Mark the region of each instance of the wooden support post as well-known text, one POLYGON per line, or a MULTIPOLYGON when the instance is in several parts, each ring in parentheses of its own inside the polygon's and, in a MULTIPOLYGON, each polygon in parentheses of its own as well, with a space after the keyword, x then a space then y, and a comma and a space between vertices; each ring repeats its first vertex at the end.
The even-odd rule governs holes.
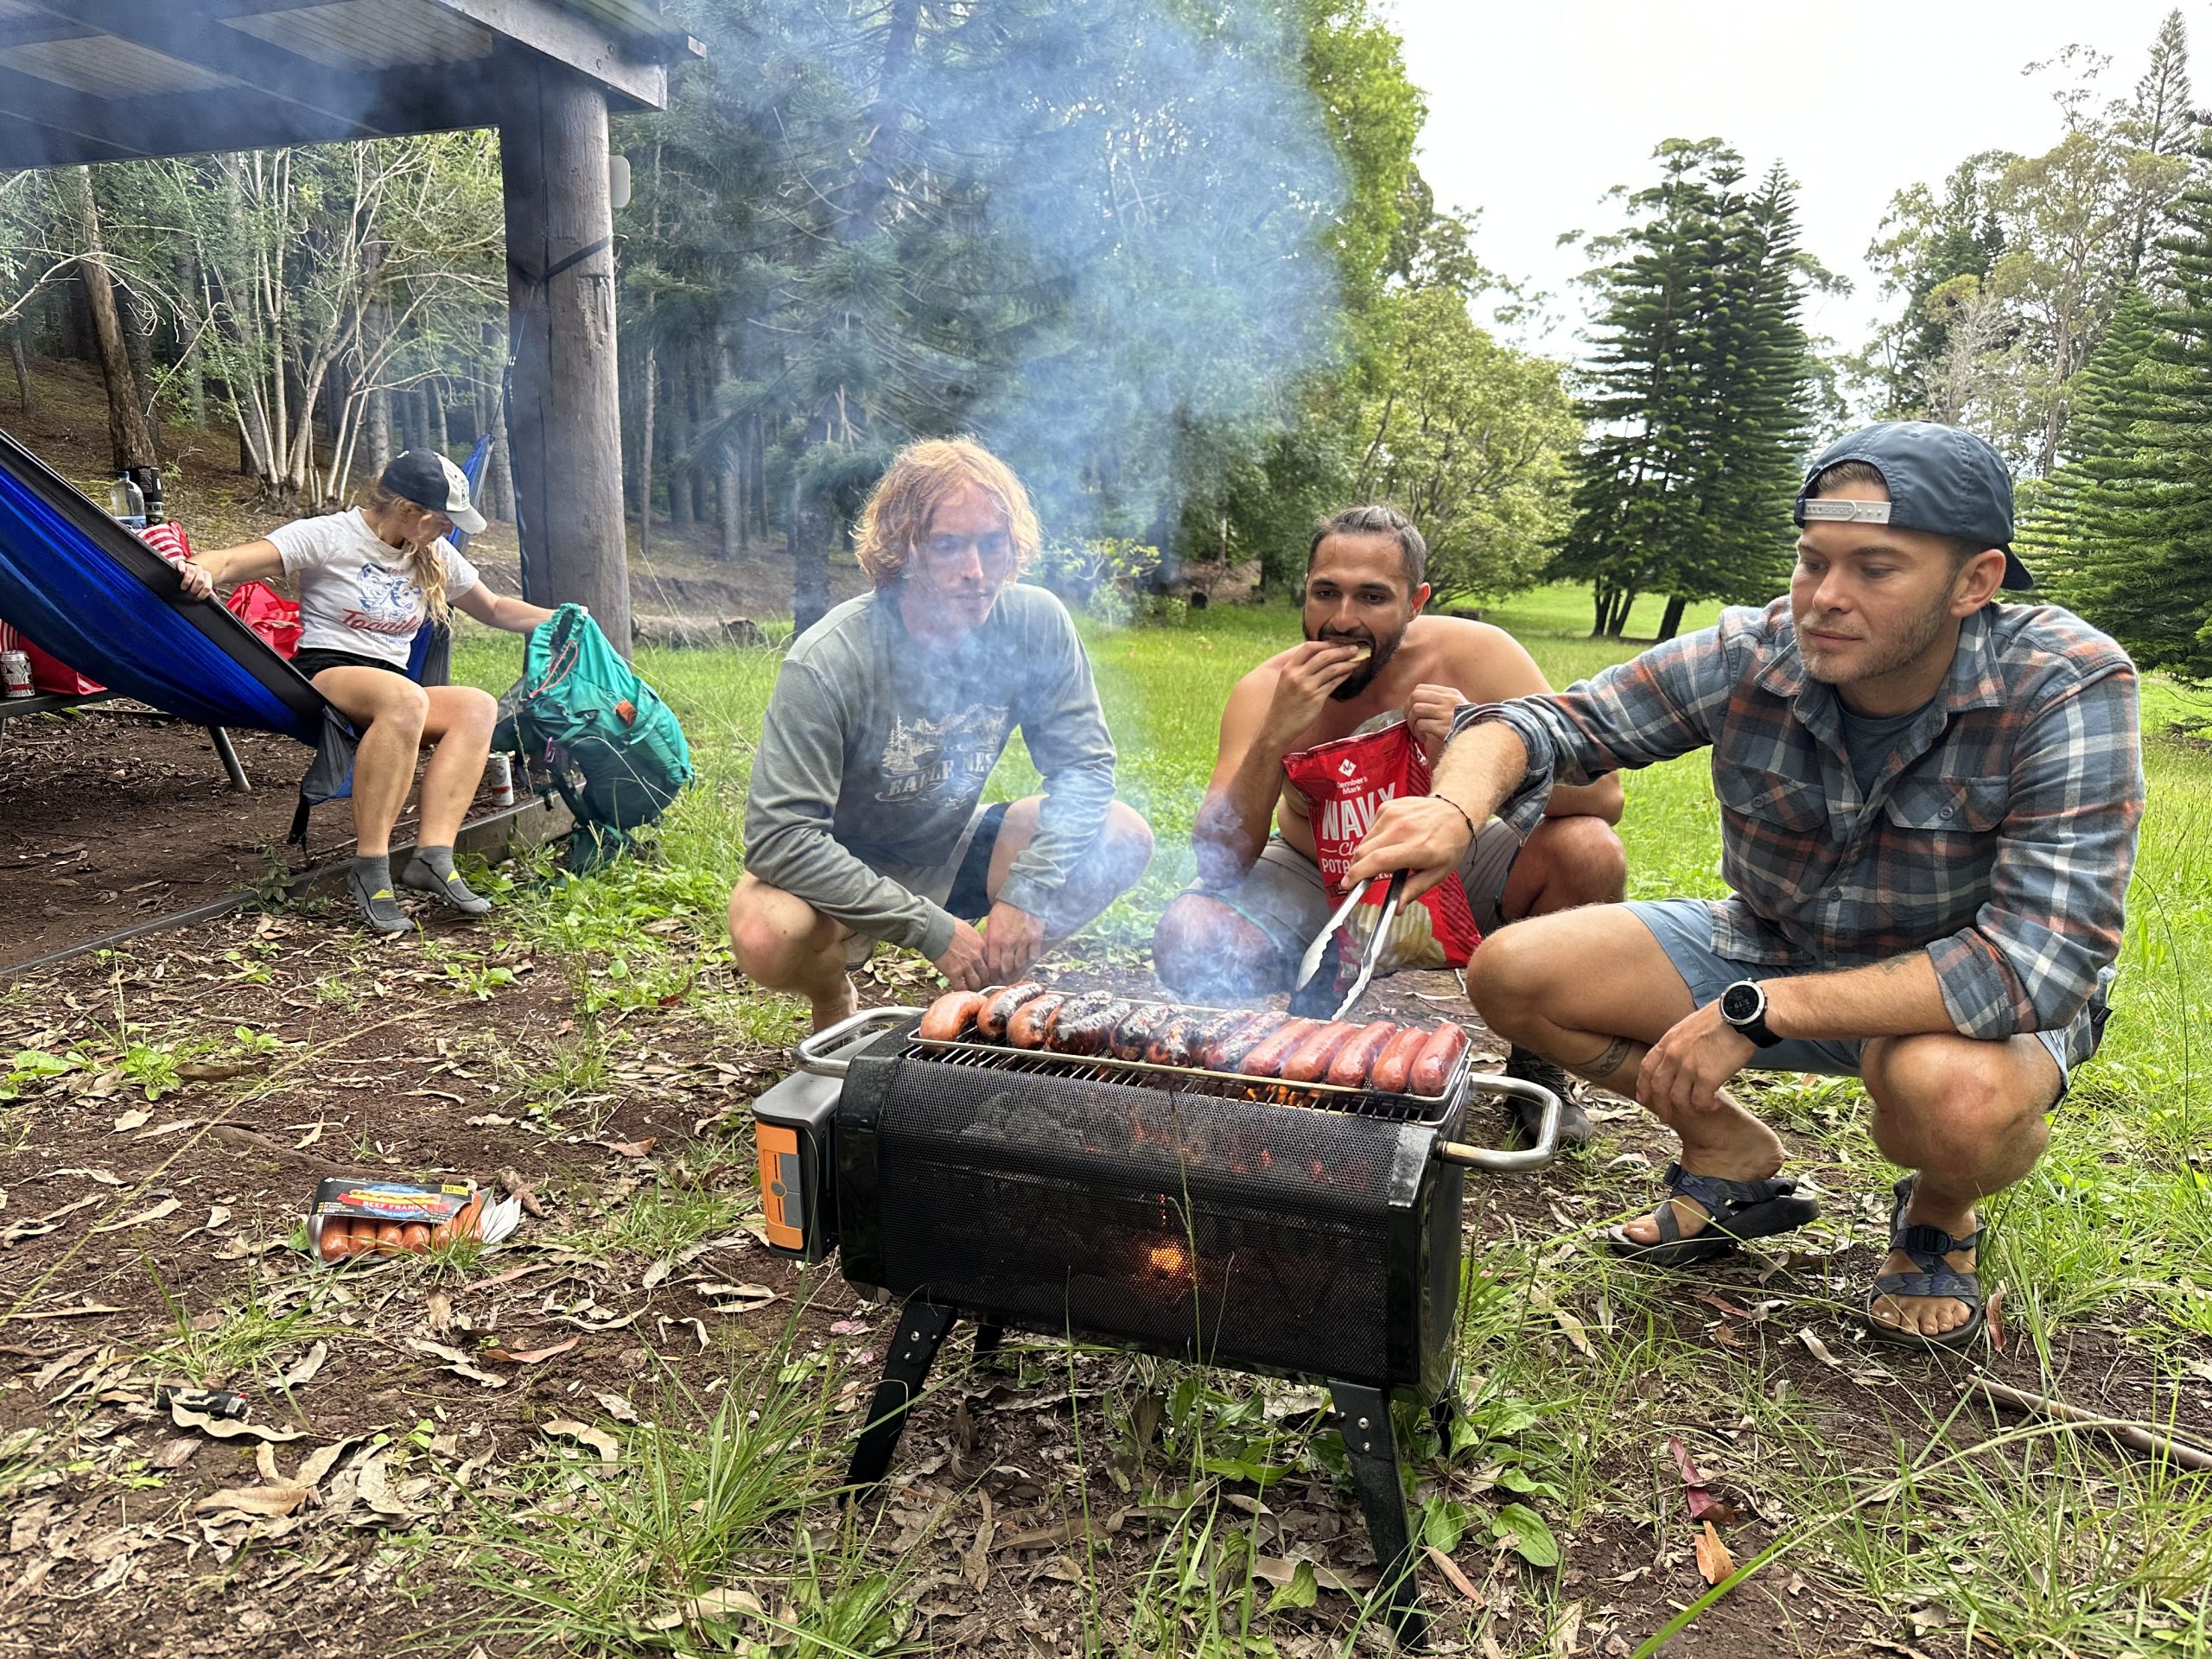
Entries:
POLYGON ((616 650, 628 653, 631 629, 621 486, 608 119, 603 88, 547 61, 517 55, 500 128, 514 365, 510 421, 513 481, 524 553, 525 597, 542 606, 573 601, 586 604, 616 650))

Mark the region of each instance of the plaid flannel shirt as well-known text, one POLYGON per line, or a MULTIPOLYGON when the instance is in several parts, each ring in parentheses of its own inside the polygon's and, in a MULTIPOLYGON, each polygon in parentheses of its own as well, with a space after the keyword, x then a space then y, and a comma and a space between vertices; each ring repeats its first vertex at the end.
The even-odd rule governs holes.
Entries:
POLYGON ((1524 837, 1535 828, 1554 781, 1578 785, 1708 747, 1723 822, 1723 875, 1734 897, 1712 904, 1714 950, 1745 962, 1842 969, 1925 949, 1936 971, 1947 1009, 1960 1033, 1983 1039, 2065 1027, 2090 1003, 2102 1007, 2122 938, 2123 906, 2145 794, 2134 666, 2118 644, 2062 608, 1993 604, 1965 620, 1946 683, 1916 720, 1896 735, 1890 760, 1863 798, 1846 751, 1837 693, 1804 671, 1786 596, 1762 609, 1730 608, 1715 627, 1666 642, 1561 693, 1459 709, 1453 731, 1490 720, 1508 723, 1528 747, 1529 771, 1498 811, 1524 837))

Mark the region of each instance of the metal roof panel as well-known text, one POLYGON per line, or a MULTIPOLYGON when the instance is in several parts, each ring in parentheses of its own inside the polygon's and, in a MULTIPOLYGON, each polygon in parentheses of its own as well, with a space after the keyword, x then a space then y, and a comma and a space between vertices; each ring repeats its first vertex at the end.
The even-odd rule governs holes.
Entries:
POLYGON ((491 29, 423 0, 336 0, 333 3, 226 18, 227 26, 331 67, 379 69, 469 60, 488 55, 495 41, 491 29))
POLYGON ((96 98, 116 98, 236 90, 238 82, 113 35, 93 34, 79 37, 23 45, 0 51, 0 64, 96 98))

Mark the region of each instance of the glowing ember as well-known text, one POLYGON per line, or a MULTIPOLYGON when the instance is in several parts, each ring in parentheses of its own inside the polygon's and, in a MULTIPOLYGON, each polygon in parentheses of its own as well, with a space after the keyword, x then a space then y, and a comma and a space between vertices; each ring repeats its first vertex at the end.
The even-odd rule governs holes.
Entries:
POLYGON ((1157 1244, 1151 1248, 1148 1257, 1150 1265, 1154 1271, 1166 1274, 1181 1274, 1187 1265, 1187 1257, 1182 1246, 1170 1243, 1157 1244))

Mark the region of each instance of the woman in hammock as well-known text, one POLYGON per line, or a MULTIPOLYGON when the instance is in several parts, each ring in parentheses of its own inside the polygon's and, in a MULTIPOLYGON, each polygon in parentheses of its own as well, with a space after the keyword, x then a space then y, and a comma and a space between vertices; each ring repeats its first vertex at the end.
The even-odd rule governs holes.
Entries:
POLYGON ((421 787, 418 842, 398 881, 470 916, 486 912, 491 903, 468 887, 453 866, 454 840, 484 771, 497 707, 490 694, 468 686, 420 687, 406 675, 411 642, 426 615, 444 622, 454 607, 492 627, 525 633, 553 613, 490 591, 471 563, 444 538, 457 526, 473 535, 485 529, 461 469, 434 450, 409 450, 395 458, 355 510, 289 523, 255 542, 198 555, 178 570, 190 594, 205 599, 219 585, 288 574, 297 582, 302 629, 294 664, 360 732, 351 793, 358 848, 347 885, 372 928, 390 935, 411 925, 395 901, 389 858, 390 833, 408 795, 419 749, 432 750, 421 787))

